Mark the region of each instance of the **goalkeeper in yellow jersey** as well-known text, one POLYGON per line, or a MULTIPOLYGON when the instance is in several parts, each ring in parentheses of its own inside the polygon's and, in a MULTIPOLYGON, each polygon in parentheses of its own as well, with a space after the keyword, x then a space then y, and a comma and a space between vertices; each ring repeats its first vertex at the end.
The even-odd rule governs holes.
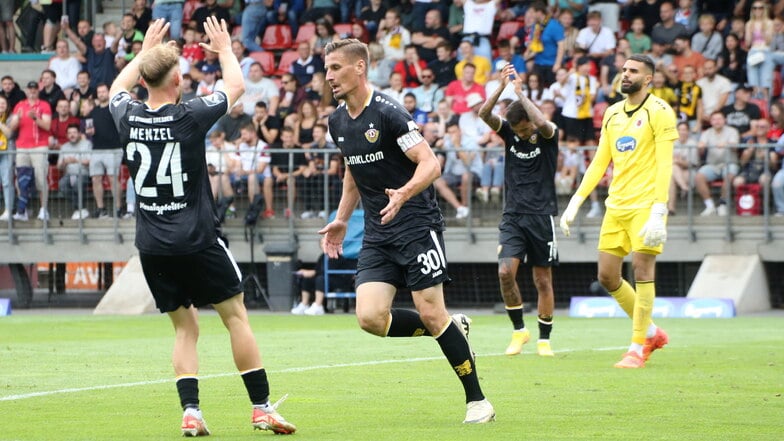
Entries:
POLYGON ((673 141, 678 138, 675 114, 669 104, 647 91, 655 69, 652 59, 643 55, 632 55, 624 64, 622 70, 622 92, 627 95, 626 99, 611 106, 604 114, 599 145, 595 156, 587 170, 584 179, 559 220, 564 235, 569 236, 569 226, 574 219, 581 205, 603 176, 611 160, 614 165, 613 178, 605 204, 607 209, 602 223, 599 241, 598 279, 633 321, 631 345, 615 368, 642 368, 652 352, 668 343, 668 334, 653 324, 651 317, 655 295, 655 256, 661 253, 667 236, 666 227, 668 192, 672 173, 673 141), (621 277, 622 261, 632 251, 635 288, 621 277))

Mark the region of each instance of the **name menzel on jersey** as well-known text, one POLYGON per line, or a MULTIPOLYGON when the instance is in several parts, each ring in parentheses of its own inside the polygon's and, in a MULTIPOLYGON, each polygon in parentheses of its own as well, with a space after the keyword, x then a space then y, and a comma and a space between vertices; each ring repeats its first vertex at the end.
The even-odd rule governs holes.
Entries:
POLYGON ((175 140, 171 132, 171 128, 167 127, 159 127, 161 128, 154 127, 148 128, 130 127, 129 132, 129 140, 148 141, 170 141, 175 140))

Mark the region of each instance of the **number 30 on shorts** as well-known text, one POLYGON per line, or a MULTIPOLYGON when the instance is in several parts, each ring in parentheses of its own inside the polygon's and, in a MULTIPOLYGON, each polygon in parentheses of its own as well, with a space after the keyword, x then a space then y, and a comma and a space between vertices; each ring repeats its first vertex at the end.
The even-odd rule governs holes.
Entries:
POLYGON ((443 259, 439 253, 436 250, 432 249, 424 253, 422 253, 417 256, 417 260, 423 267, 419 270, 425 275, 433 273, 443 269, 444 265, 443 259))

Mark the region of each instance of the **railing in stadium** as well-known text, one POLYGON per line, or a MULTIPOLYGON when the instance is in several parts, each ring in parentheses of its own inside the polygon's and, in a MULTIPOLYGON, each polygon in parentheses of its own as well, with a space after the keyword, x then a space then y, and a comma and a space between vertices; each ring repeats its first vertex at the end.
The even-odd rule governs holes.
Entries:
MULTIPOLYGON (((47 177, 49 222, 43 222, 36 219, 39 207, 37 192, 31 194, 28 209, 29 221, 0 222, 6 234, 0 234, 0 244, 18 246, 33 242, 54 245, 53 232, 70 232, 69 241, 89 242, 122 241, 123 237, 133 233, 133 219, 122 219, 122 212, 116 213, 110 207, 126 207, 125 198, 129 189, 127 169, 110 178, 104 178, 101 183, 105 190, 104 206, 108 208, 108 219, 93 219, 96 208, 90 181, 79 193, 76 207, 71 207, 54 175, 58 167, 51 165, 47 177), (74 211, 86 209, 91 217, 72 219, 74 211), (111 190, 115 185, 121 188, 119 204, 115 199, 111 190)), ((326 169, 306 189, 297 187, 306 181, 292 178, 273 183, 273 207, 276 220, 275 227, 293 230, 300 221, 325 218, 337 205, 342 180, 328 177, 326 169)), ((733 225, 738 222, 738 210, 753 217, 758 228, 762 230, 767 241, 771 241, 774 210, 770 185, 761 186, 758 194, 751 195, 751 199, 741 202, 752 206, 739 207, 733 186, 729 183, 727 196, 729 212, 722 220, 726 229, 725 241, 733 241, 733 225)), ((500 200, 482 203, 474 195, 475 188, 469 188, 467 204, 471 213, 462 221, 453 221, 456 211, 439 196, 439 201, 448 222, 458 227, 463 226, 468 237, 472 235, 474 226, 498 224, 503 206, 503 193, 500 200)), ((686 226, 691 241, 696 240, 701 202, 692 184, 685 198, 678 201, 678 223, 686 226)), ((231 218, 231 209, 225 223, 226 227, 242 227, 249 204, 246 184, 233 185, 238 192, 235 196, 233 207, 236 218, 231 218)), ((327 165, 332 156, 339 153, 336 149, 315 151, 307 149, 267 149, 269 155, 287 154, 289 169, 295 164, 295 154, 315 154, 327 165)), ((741 144, 727 151, 728 157, 747 147, 772 150, 775 145, 751 145, 741 144)), ((768 155, 764 155, 765 171, 772 177, 778 169, 778 164, 772 164, 768 155)), ((560 196, 559 200, 560 210, 564 208, 568 196, 560 196)), ((579 219, 573 229, 579 238, 581 227, 579 219)), ((14 151, 0 151, 0 157, 14 155, 14 151)), ((59 151, 52 150, 39 154, 55 156, 59 151)), ((607 188, 600 186, 600 197, 606 195, 607 188)), ((484 152, 499 152, 500 148, 486 148, 484 152)), ((690 183, 697 169, 693 166, 690 170, 690 183)), ((715 182, 711 187, 714 194, 720 189, 715 182)), ((223 189, 219 189, 218 197, 224 196, 223 189)), ((262 193, 263 183, 259 184, 259 193, 262 193)), ((579 148, 584 152, 592 148, 579 148)), ((452 189, 459 196, 459 189, 452 189)), ((226 150, 227 154, 237 150, 226 150)), ((225 164, 218 164, 219 170, 225 164)))

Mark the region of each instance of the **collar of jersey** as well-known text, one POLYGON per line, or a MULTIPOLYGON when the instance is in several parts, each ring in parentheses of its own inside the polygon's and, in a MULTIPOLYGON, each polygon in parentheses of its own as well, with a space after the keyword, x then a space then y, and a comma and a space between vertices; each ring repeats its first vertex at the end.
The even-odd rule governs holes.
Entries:
POLYGON ((149 106, 150 105, 146 102, 144 102, 144 104, 148 111, 156 113, 166 106, 171 105, 173 104, 171 103, 168 102, 163 104, 156 109, 153 108, 149 106))

